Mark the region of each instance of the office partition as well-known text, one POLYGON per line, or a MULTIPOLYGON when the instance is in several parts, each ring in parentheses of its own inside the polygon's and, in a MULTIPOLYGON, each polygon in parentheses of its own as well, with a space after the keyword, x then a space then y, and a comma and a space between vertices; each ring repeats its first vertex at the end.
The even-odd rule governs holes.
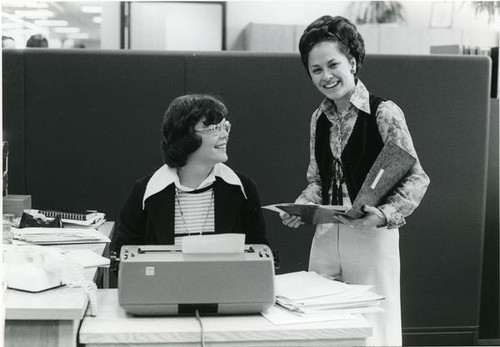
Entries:
MULTIPOLYGON (((32 194, 33 207, 78 208, 94 208, 105 212, 110 220, 115 220, 134 180, 154 171, 162 163, 159 144, 161 119, 166 108, 173 98, 184 93, 205 92, 220 95, 228 106, 230 119, 233 125, 228 148, 230 166, 251 176, 257 185, 263 204, 293 201, 306 186, 306 173, 309 156, 309 125, 311 114, 323 98, 309 80, 297 54, 267 54, 240 52, 80 51, 40 50, 3 51, 4 137, 11 142, 11 194, 32 194)), ((396 102, 403 110, 422 164, 431 179, 431 185, 421 205, 401 229, 402 311, 405 344, 473 344, 477 339, 487 181, 490 78, 491 64, 487 57, 368 55, 360 76, 371 92, 396 102)), ((264 211, 271 248, 279 251, 281 262, 279 273, 306 269, 313 228, 305 226, 295 230, 283 226, 276 214, 264 211)))

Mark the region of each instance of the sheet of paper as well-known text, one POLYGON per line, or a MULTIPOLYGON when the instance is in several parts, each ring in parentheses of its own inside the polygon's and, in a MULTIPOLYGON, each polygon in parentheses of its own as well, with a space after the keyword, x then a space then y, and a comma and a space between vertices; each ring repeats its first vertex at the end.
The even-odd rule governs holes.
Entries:
POLYGON ((65 252, 65 256, 70 258, 74 260, 85 268, 96 267, 109 267, 110 263, 110 259, 104 257, 89 249, 79 249, 77 250, 70 250, 65 252))
POLYGON ((267 310, 262 312, 261 315, 263 316, 271 322, 276 325, 287 324, 291 324, 306 323, 323 321, 344 320, 354 319, 354 316, 348 313, 340 313, 330 312, 329 314, 312 316, 303 316, 295 314, 289 311, 273 305, 267 310))
POLYGON ((314 272, 299 271, 275 276, 276 295, 285 297, 289 299, 296 300, 335 294, 345 292, 350 290, 349 285, 334 280, 328 279, 314 272))
POLYGON ((233 233, 229 233, 225 234, 203 235, 189 236, 182 238, 182 252, 185 253, 244 253, 245 238, 245 234, 233 233))

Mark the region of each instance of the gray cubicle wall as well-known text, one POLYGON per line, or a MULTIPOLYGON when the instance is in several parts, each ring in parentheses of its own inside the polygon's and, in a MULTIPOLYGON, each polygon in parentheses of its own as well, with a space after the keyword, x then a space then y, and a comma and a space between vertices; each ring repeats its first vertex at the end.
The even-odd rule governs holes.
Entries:
MULTIPOLYGON (((161 164, 159 149, 159 127, 164 110, 175 96, 189 92, 208 92, 221 95, 228 106, 233 127, 229 148, 229 165, 250 175, 256 181, 263 204, 293 200, 306 185, 305 176, 308 158, 308 127, 311 114, 322 98, 310 82, 296 54, 216 53, 186 53, 119 51, 39 50, 3 51, 4 77, 4 137, 11 142, 11 177, 11 193, 31 194, 34 207, 87 207, 103 211, 114 221, 134 179, 153 171, 161 164)), ((490 62, 486 57, 436 56, 389 56, 373 55, 366 58, 361 77, 372 93, 394 100, 404 111, 423 166, 431 178, 431 186, 421 206, 401 229, 402 289, 402 309, 405 344, 441 344, 466 345, 474 343, 479 323, 479 303, 485 211, 490 62)), ((280 253, 282 264, 280 272, 306 269, 312 228, 303 226, 297 230, 286 229, 272 213, 265 213, 270 242, 280 253)))

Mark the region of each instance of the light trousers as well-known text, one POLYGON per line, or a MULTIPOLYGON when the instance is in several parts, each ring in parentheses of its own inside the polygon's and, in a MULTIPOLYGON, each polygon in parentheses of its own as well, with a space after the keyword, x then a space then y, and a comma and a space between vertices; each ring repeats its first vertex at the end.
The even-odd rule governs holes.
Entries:
POLYGON ((348 227, 342 224, 318 224, 312 243, 309 264, 309 270, 328 275, 347 283, 352 284, 374 285, 372 291, 386 298, 380 305, 386 312, 363 315, 373 325, 373 336, 367 339, 367 346, 402 346, 402 338, 400 292, 400 268, 399 245, 399 229, 376 228, 364 231, 348 227))

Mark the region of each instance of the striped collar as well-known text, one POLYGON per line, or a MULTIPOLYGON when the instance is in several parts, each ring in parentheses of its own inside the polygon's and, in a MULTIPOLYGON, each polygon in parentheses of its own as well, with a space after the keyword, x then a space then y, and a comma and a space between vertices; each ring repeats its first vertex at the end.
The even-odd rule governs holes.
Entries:
POLYGON ((178 188, 184 191, 190 191, 203 188, 213 184, 217 177, 223 179, 227 184, 239 186, 245 198, 247 198, 242 182, 236 173, 226 165, 222 163, 217 163, 207 178, 195 189, 189 188, 182 185, 180 183, 176 168, 171 168, 165 164, 154 173, 148 182, 142 202, 142 208, 145 209, 145 200, 153 195, 158 193, 173 183, 178 188))

